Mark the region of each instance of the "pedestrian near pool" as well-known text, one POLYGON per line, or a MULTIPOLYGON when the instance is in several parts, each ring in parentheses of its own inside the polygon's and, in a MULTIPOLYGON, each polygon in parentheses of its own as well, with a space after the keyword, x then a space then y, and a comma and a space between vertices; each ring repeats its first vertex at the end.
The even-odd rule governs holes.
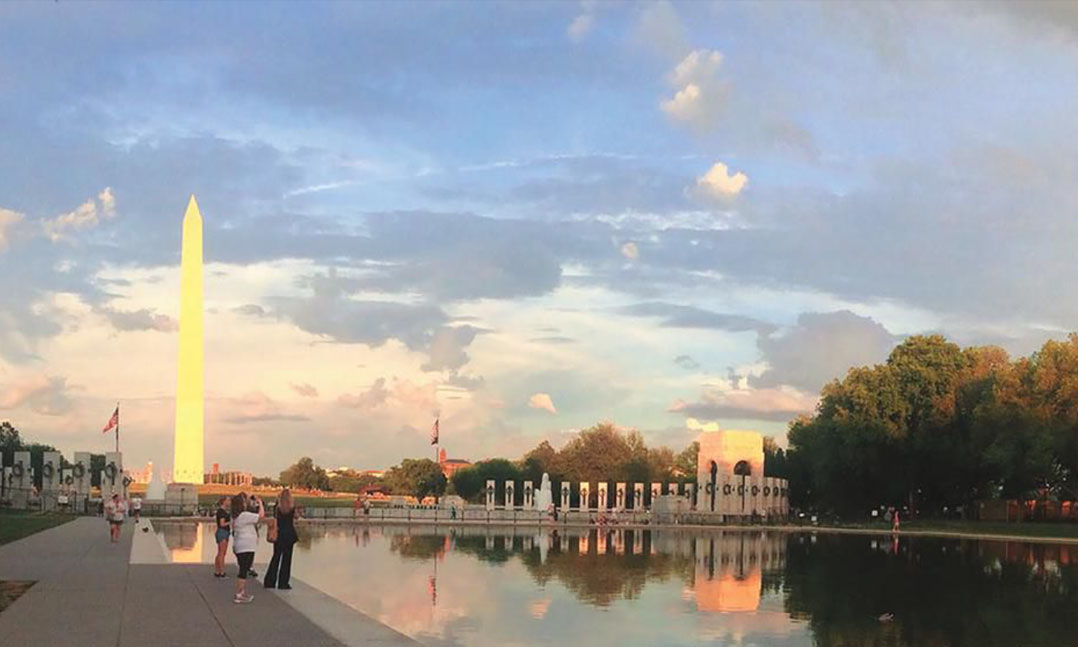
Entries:
POLYGON ((291 589, 290 582, 291 563, 294 545, 299 540, 294 524, 296 512, 291 491, 286 488, 281 493, 274 511, 273 524, 271 531, 267 533, 267 538, 274 544, 273 555, 263 582, 265 588, 291 589))
POLYGON ((110 528, 110 542, 115 543, 119 541, 122 526, 126 512, 126 504, 120 499, 119 494, 113 494, 111 499, 104 506, 104 512, 110 528))
POLYGON ((215 538, 217 547, 217 551, 214 562, 215 568, 214 575, 219 578, 226 577, 225 568, 225 562, 231 530, 231 516, 229 510, 229 498, 224 496, 219 498, 218 503, 218 507, 215 514, 215 538))
POLYGON ((263 503, 257 496, 250 497, 256 506, 257 513, 246 510, 243 496, 237 495, 231 499, 231 523, 234 540, 233 545, 233 551, 236 556, 239 569, 237 576, 235 596, 233 602, 239 604, 251 603, 253 596, 247 594, 246 583, 254 560, 258 537, 256 530, 257 524, 264 519, 265 515, 263 503))
POLYGON ((136 524, 138 524, 140 520, 140 516, 141 508, 142 501, 140 497, 136 496, 131 500, 131 507, 132 515, 136 524))
POLYGON ((900 517, 899 510, 896 508, 894 511, 892 519, 892 532, 898 532, 900 528, 900 517))

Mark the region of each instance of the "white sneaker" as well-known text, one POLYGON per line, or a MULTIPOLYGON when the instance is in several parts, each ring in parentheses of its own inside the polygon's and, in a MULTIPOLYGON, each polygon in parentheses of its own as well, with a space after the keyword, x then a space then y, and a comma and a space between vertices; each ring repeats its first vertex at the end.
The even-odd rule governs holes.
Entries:
POLYGON ((252 602, 254 598, 253 595, 248 595, 244 596, 234 596, 233 602, 237 604, 247 604, 252 602))

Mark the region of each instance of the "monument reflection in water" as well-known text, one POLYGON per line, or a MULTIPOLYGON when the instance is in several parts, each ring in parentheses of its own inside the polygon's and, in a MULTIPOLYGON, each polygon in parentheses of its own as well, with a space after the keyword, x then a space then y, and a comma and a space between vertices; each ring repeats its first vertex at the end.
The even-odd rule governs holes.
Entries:
MULTIPOLYGON (((294 560, 296 576, 423 643, 443 645, 770 645, 774 646, 843 645, 945 646, 956 645, 1075 645, 1078 634, 1078 547, 969 540, 903 539, 899 543, 886 536, 834 535, 774 532, 564 529, 556 531, 521 528, 318 525, 305 529, 294 560)), ((212 562, 212 527, 158 525, 168 546, 178 560, 212 562)), ((260 543, 258 562, 269 559, 269 543, 260 543)))

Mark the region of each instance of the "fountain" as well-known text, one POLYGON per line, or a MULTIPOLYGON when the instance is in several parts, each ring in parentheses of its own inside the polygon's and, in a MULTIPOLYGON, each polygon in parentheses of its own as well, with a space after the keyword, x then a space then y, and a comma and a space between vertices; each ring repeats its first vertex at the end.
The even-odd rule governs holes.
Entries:
POLYGON ((542 512, 547 512, 552 511, 553 505, 551 486, 548 473, 543 473, 540 487, 535 493, 535 510, 542 512))
POLYGON ((150 464, 151 478, 146 491, 145 497, 147 501, 162 501, 165 499, 166 489, 164 482, 159 476, 158 472, 154 467, 152 461, 150 464))

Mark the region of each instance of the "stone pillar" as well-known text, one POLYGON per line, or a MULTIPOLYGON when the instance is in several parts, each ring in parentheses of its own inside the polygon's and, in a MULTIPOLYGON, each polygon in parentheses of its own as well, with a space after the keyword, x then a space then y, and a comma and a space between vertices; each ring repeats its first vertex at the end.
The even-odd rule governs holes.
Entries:
POLYGON ((616 495, 615 508, 620 511, 625 509, 627 505, 626 496, 626 485, 623 481, 615 484, 616 491, 615 489, 616 495))
POLYGON ((597 509, 601 510, 605 510, 609 509, 609 499, 607 493, 607 486, 606 482, 599 482, 597 489, 597 509))
POLYGON ((662 493, 662 484, 654 481, 651 485, 651 505, 654 506, 655 502, 662 493))
POLYGON ((55 509, 57 505, 57 499, 62 481, 60 452, 44 452, 43 456, 42 473, 42 483, 41 492, 43 509, 50 510, 55 509))
POLYGON ((512 480, 505 480, 505 490, 504 494, 505 500, 505 509, 510 510, 514 508, 514 485, 512 480))
POLYGON ((107 452, 105 455, 105 467, 101 473, 101 491, 103 500, 107 501, 111 498, 113 494, 119 494, 121 498, 126 498, 126 492, 125 475, 123 469, 122 452, 107 452))
POLYGON ((581 482, 580 485, 579 496, 580 494, 579 503, 579 509, 586 511, 590 509, 590 484, 587 482, 581 482))
POLYGON ((495 507, 495 480, 487 480, 485 492, 486 498, 486 509, 491 512, 495 507))
POLYGON ((633 486, 633 510, 643 510, 645 506, 644 503, 644 483, 635 483, 633 486))
POLYGON ((92 475, 91 468, 91 454, 88 452, 75 452, 72 470, 72 489, 75 500, 75 509, 79 512, 86 512, 87 498, 90 492, 92 475))
POLYGON ((33 482, 30 455, 29 451, 14 451, 11 478, 11 500, 13 509, 26 509, 29 503, 29 498, 33 482))
POLYGON ((570 508, 571 484, 567 481, 566 481, 561 483, 561 507, 562 511, 568 511, 570 508))
POLYGON ((523 505, 524 509, 529 510, 534 509, 534 500, 533 481, 524 481, 523 484, 523 505))

